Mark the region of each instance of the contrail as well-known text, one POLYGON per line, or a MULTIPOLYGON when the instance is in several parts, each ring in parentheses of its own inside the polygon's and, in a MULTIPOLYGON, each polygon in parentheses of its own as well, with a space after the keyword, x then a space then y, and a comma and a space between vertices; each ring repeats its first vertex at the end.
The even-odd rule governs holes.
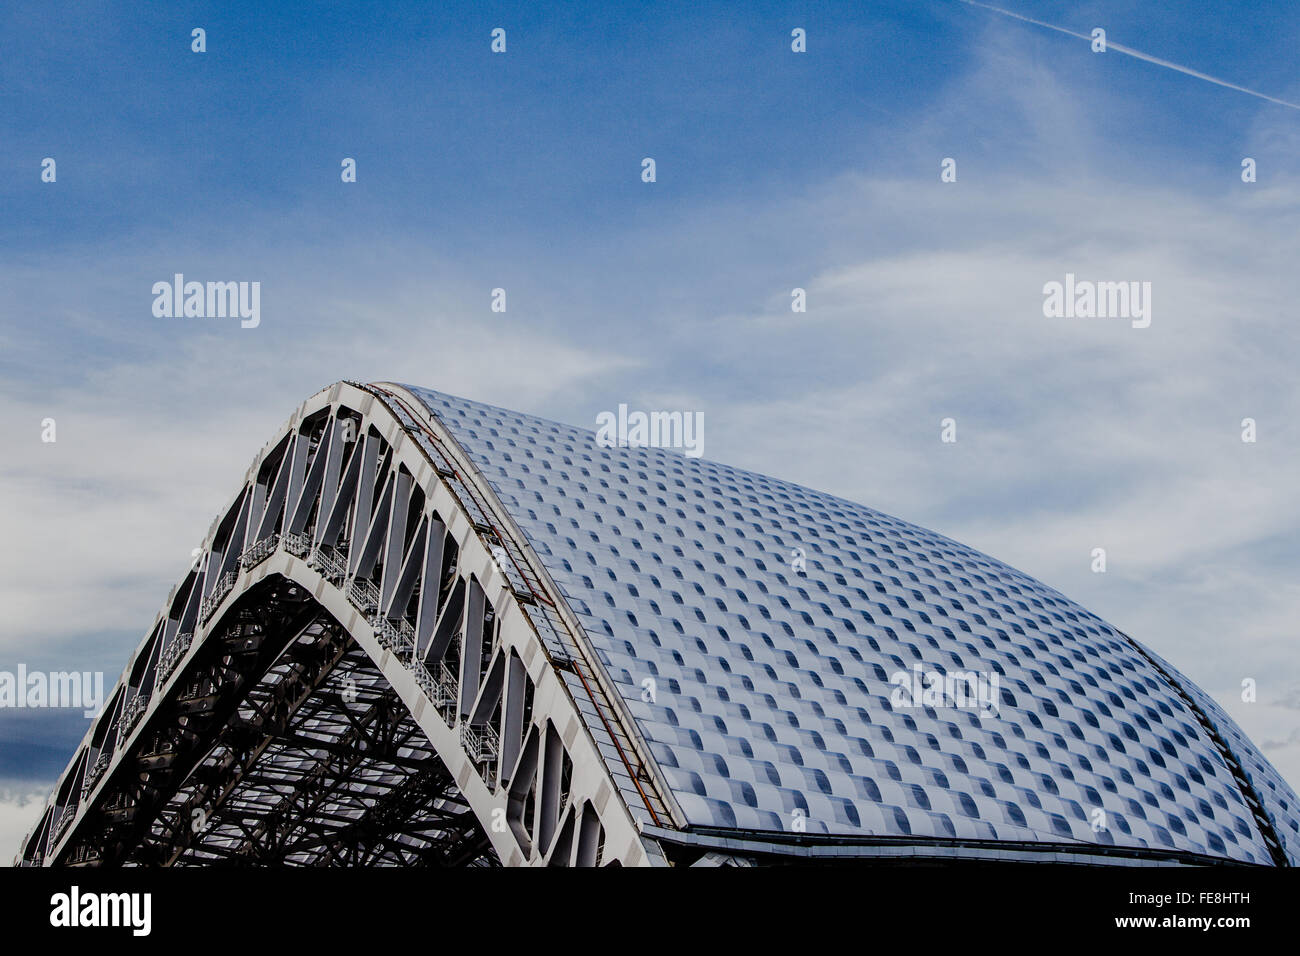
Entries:
MULTIPOLYGON (((1173 63, 1106 39, 1106 50, 1111 50, 1209 82, 1225 88, 1244 93, 1269 102, 1296 110, 1300 110, 1300 105, 1264 94, 1187 67, 1173 63)), ((1090 42, 1093 38, 1089 35, 1080 33, 975 0, 959 0, 959 2, 984 9, 1090 42)))

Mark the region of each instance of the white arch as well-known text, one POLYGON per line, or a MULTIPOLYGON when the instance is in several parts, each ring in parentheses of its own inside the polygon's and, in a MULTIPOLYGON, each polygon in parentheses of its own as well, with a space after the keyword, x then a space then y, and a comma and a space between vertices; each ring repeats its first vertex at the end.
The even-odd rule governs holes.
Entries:
POLYGON ((340 624, 373 661, 443 760, 505 865, 652 864, 664 860, 655 842, 642 836, 641 825, 680 827, 682 818, 634 726, 554 585, 454 441, 411 395, 396 387, 338 383, 304 402, 251 464, 242 487, 207 535, 199 560, 170 596, 57 786, 41 820, 25 842, 19 863, 51 865, 64 855, 104 786, 140 742, 141 732, 236 601, 272 575, 297 583, 340 624), (584 720, 578 704, 597 718, 584 720))

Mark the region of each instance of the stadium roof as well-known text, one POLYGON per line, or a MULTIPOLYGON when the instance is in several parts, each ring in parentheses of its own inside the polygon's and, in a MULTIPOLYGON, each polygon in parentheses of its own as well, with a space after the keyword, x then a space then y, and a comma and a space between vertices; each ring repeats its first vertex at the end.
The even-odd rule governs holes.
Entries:
POLYGON ((1256 791, 1293 863, 1300 862, 1300 816, 1295 795, 1222 709, 1168 663, 1050 587, 967 546, 866 507, 779 480, 655 447, 598 447, 592 432, 410 386, 470 455, 566 597, 631 711, 688 822, 711 827, 788 831, 799 814, 808 833, 1009 841, 1048 841, 1178 850, 1264 864, 1271 857, 1242 779, 1256 791), (998 675, 996 714, 987 707, 896 706, 896 675, 922 673, 998 675))
POLYGON ((1214 701, 1161 658, 1051 588, 965 545, 858 504, 663 448, 608 446, 593 432, 407 385, 338 383, 305 401, 263 450, 146 634, 20 852, 22 864, 159 864, 634 865, 822 860, 1053 859, 1079 862, 1300 863, 1297 796, 1214 701))

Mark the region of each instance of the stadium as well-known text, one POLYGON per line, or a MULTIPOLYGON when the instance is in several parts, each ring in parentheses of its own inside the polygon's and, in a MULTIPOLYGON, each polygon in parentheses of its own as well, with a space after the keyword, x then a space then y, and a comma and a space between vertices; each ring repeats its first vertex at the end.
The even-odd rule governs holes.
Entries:
POLYGON ((195 564, 169 595, 57 784, 16 862, 26 866, 302 865, 349 866, 939 865, 989 861, 1274 866, 1300 863, 1300 812, 1295 794, 1228 716, 1168 662, 1046 585, 946 537, 840 498, 657 447, 611 447, 590 432, 412 386, 338 383, 303 402, 249 468, 243 485, 211 527, 195 564))

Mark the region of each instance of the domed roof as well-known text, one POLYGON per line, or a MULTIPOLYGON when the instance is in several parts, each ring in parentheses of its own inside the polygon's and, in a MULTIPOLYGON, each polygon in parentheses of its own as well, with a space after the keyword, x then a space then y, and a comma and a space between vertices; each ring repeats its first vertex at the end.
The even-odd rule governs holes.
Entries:
POLYGON ((405 385, 445 425, 483 475, 565 596, 630 712, 691 827, 942 841, 1055 844, 1076 852, 1094 849, 1196 854, 1249 863, 1300 862, 1300 821, 1295 794, 1217 704, 1163 660, 1052 588, 967 546, 875 510, 772 478, 652 447, 604 447, 592 432, 405 385))

